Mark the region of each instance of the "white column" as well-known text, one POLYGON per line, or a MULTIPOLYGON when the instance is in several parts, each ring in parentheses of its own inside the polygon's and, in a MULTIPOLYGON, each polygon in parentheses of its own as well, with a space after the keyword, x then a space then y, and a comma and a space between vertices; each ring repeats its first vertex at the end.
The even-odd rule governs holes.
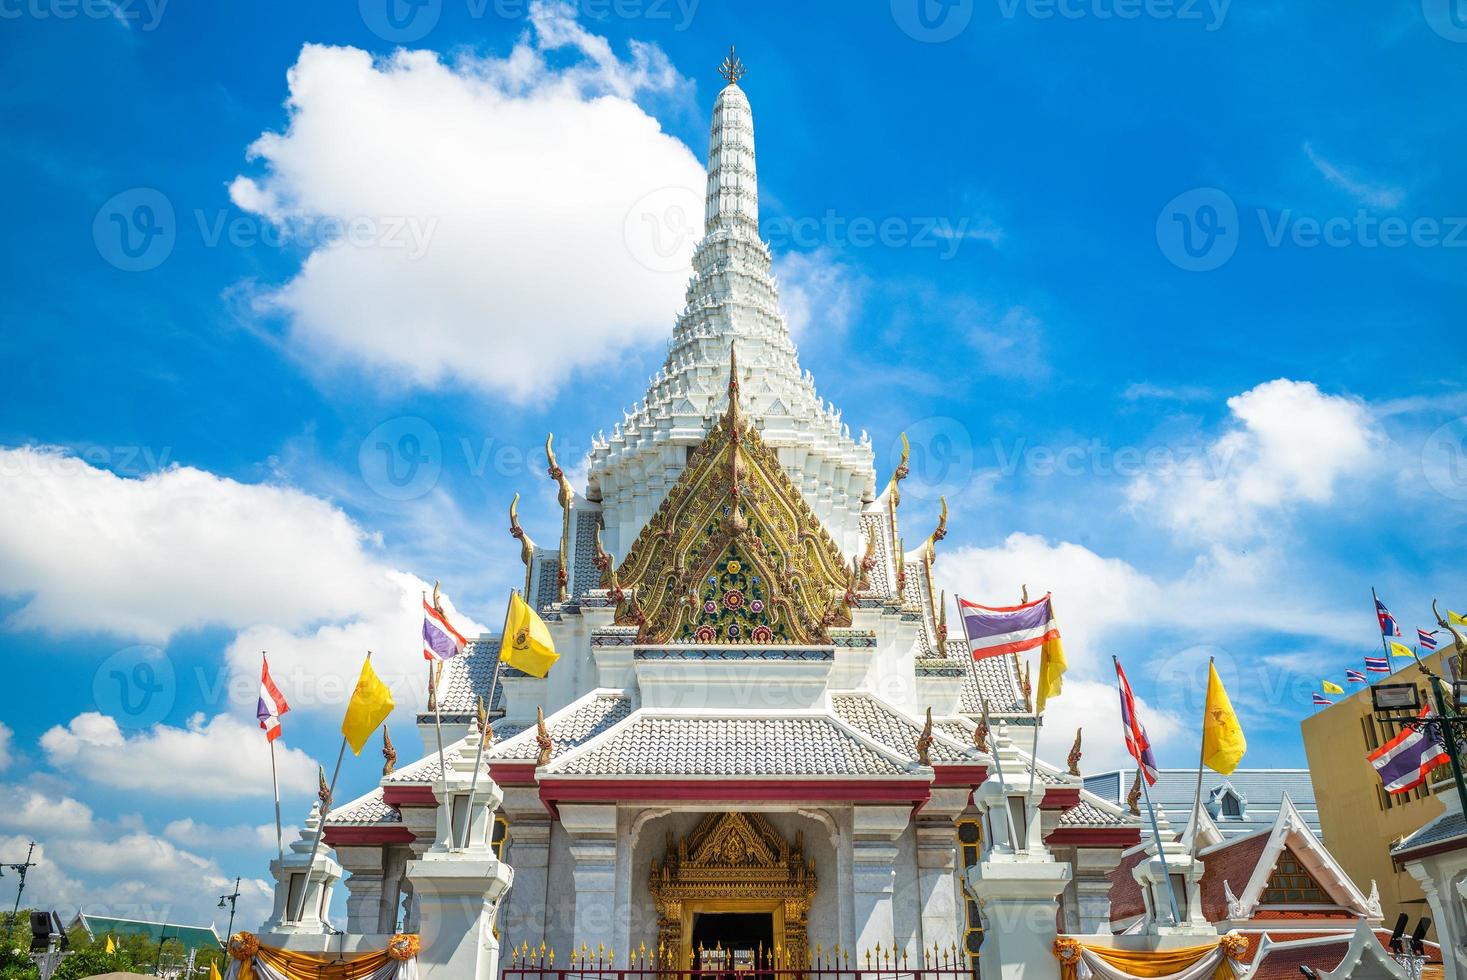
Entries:
MULTIPOLYGON (((953 877, 957 867, 957 839, 956 822, 966 807, 970 789, 965 788, 934 788, 930 799, 923 809, 916 827, 918 894, 921 909, 920 930, 916 945, 929 950, 935 942, 941 949, 953 945, 962 947, 962 911, 958 907, 953 877)), ((921 949, 909 948, 907 952, 914 962, 920 962, 921 949)))
POLYGON ((543 805, 539 800, 537 787, 513 787, 506 790, 504 808, 509 823, 507 856, 515 870, 515 885, 501 919, 501 931, 509 947, 517 948, 526 943, 535 948, 549 940, 546 935, 551 825, 543 805))
POLYGON ((994 754, 1002 762, 1003 778, 995 766, 973 797, 992 834, 985 835, 981 861, 967 871, 968 888, 981 905, 985 939, 979 960, 982 980, 1059 980, 1059 964, 1051 952, 1057 933, 1058 897, 1071 881, 1071 866, 1056 860, 1043 843, 1039 805, 1044 795, 1044 785, 1037 782, 1030 793, 1027 763, 1013 747, 1005 726, 1001 724, 994 738, 994 754), (1020 839, 1014 841, 1010 832, 1010 814, 1020 839))
POLYGON ((499 788, 484 770, 475 781, 473 771, 479 735, 473 725, 458 758, 449 764, 444 784, 434 788, 439 797, 436 838, 420 859, 409 861, 405 875, 413 889, 413 907, 423 945, 418 960, 420 980, 498 980, 499 944, 493 933, 498 904, 513 880, 513 871, 495 857, 490 843, 493 815, 503 797, 499 788), (453 824, 453 802, 462 801, 468 822, 467 834, 453 824))
POLYGON ((897 840, 909 824, 910 807, 858 806, 854 809, 852 856, 852 875, 854 918, 853 950, 858 957, 874 950, 879 943, 883 949, 891 949, 895 934, 893 903, 896 874, 897 840))
POLYGON ((616 862, 618 842, 615 805, 562 805, 559 809, 562 825, 569 836, 575 886, 575 911, 572 944, 578 951, 583 945, 593 957, 600 950, 614 950, 614 924, 618 918, 615 902, 616 862))
POLYGON ((326 918, 334 886, 343 876, 343 868, 331 855, 328 847, 315 848, 317 835, 321 825, 320 805, 317 801, 304 824, 300 838, 292 843, 283 860, 275 859, 270 862, 270 870, 276 881, 272 914, 262 926, 260 932, 278 935, 327 935, 333 930, 326 918))

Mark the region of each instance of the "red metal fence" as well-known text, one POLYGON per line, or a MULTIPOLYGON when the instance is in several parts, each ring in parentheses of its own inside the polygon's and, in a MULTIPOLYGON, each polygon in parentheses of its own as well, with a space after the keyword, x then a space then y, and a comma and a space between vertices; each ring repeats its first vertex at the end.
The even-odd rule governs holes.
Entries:
POLYGON ((848 950, 827 951, 819 948, 806 956, 804 965, 795 965, 782 951, 758 949, 734 954, 719 948, 694 950, 692 968, 682 968, 677 952, 641 950, 620 958, 608 950, 574 949, 569 962, 547 949, 520 948, 503 957, 502 980, 977 980, 977 960, 966 957, 959 948, 929 948, 916 957, 879 949, 858 955, 848 950))

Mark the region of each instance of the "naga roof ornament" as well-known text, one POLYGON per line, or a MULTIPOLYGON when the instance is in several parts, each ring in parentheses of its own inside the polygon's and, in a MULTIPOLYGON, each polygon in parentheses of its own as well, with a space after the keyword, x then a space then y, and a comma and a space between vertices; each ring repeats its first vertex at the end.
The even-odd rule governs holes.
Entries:
POLYGON ((515 493, 509 508, 510 532, 513 537, 520 542, 521 550, 520 558, 526 569, 526 581, 524 595, 530 596, 530 585, 532 561, 535 549, 535 544, 519 523, 517 515, 517 507, 520 497, 520 493, 515 493))
POLYGON ((639 626, 639 643, 828 643, 828 627, 849 625, 849 572, 842 553, 780 465, 775 454, 741 413, 737 353, 731 346, 727 411, 692 455, 680 477, 641 532, 615 574, 625 595, 617 608, 616 623, 639 626))
POLYGON ((552 481, 557 482, 557 498, 563 513, 563 521, 559 555, 559 566, 557 574, 560 601, 564 602, 568 597, 568 569, 571 507, 574 497, 574 493, 557 460, 552 447, 554 433, 548 433, 545 448, 548 464, 547 472, 552 481))

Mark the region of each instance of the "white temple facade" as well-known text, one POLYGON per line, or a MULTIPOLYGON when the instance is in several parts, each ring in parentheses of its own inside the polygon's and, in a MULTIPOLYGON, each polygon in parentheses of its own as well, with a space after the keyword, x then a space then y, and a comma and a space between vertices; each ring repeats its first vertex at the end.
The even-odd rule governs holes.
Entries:
MULTIPOLYGON (((1065 767, 1034 761, 1025 750, 1035 722, 1025 671, 1013 656, 972 662, 963 640, 948 636, 943 597, 933 590, 933 563, 947 527, 946 504, 936 528, 903 529, 900 504, 906 462, 879 481, 868 436, 853 438, 839 411, 823 402, 797 359, 759 232, 753 113, 734 62, 712 112, 705 232, 663 367, 636 408, 594 439, 585 487, 570 487, 551 451, 549 468, 564 510, 561 526, 533 541, 510 508, 529 600, 548 625, 561 658, 544 680, 505 667, 494 685, 500 637, 486 634, 448 663, 438 690, 450 778, 471 781, 478 744, 473 705, 492 698, 481 788, 495 819, 482 831, 495 857, 474 856, 498 876, 488 913, 502 947, 571 950, 646 951, 671 968, 707 967, 707 948, 803 964, 817 950, 884 951, 916 963, 934 950, 976 970, 986 909, 1021 900, 1054 920, 1009 948, 1046 949, 1056 933, 1109 936, 1116 869, 1140 866, 1141 825, 1133 811, 1083 790, 1078 737, 1065 767), (1018 808, 1018 842, 992 828, 1007 806, 1018 808), (1008 782, 987 782, 999 747, 1008 782)), ((376 790, 329 813, 325 838, 337 861, 317 875, 345 877, 349 936, 427 929, 420 883, 441 872, 450 821, 438 815, 444 783, 430 714, 422 714, 423 758, 385 774, 376 790)), ((1059 971, 1054 959, 1030 965, 1029 978, 1059 971)))

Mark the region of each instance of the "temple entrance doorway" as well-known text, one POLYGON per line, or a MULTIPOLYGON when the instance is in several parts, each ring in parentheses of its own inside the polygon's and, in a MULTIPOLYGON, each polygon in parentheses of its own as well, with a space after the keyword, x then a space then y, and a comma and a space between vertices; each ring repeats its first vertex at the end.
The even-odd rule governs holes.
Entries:
POLYGON ((802 836, 787 842, 760 813, 708 813, 687 837, 679 840, 669 833, 663 860, 652 862, 649 886, 658 914, 658 961, 675 963, 680 970, 802 968, 808 964, 807 920, 817 884, 813 862, 804 857, 802 836), (728 956, 720 954, 715 964, 704 951, 721 947, 728 956))
POLYGON ((694 970, 765 970, 770 968, 774 946, 774 917, 772 913, 745 912, 693 912, 692 917, 691 940, 694 970))

